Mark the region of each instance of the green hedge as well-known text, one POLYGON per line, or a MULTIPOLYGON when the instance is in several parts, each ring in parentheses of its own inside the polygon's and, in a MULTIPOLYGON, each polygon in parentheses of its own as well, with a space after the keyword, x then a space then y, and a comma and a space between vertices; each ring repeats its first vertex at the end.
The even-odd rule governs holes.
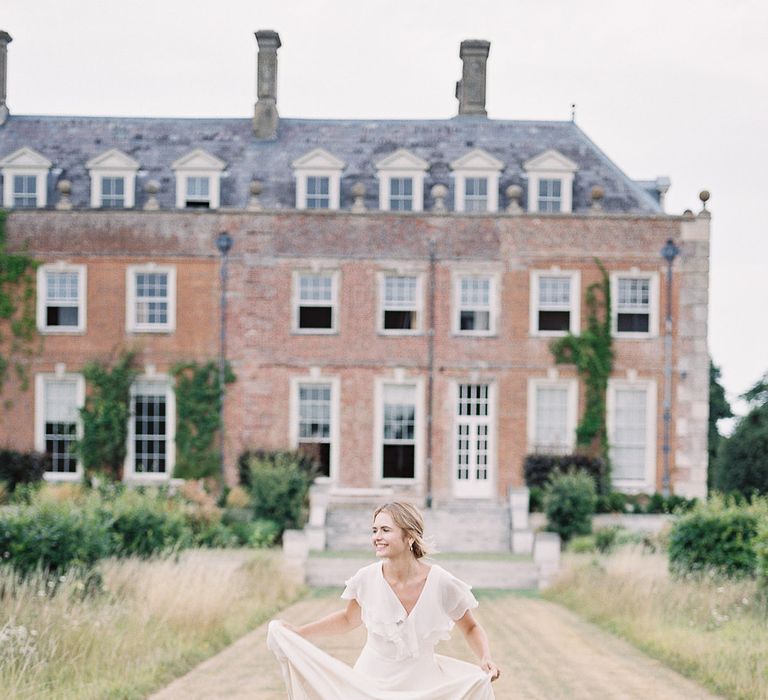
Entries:
POLYGON ((45 472, 51 468, 51 460, 50 455, 35 452, 24 453, 6 449, 0 449, 0 482, 4 482, 7 486, 9 491, 13 491, 18 484, 38 482, 42 480, 45 472))
POLYGON ((597 493, 606 494, 610 492, 610 474, 608 466, 604 460, 581 454, 558 455, 542 454, 530 454, 525 457, 523 468, 526 485, 530 487, 545 487, 550 478, 557 472, 565 473, 574 470, 583 471, 591 476, 594 480, 597 493))
POLYGON ((671 530, 669 541, 669 564, 671 572, 677 575, 692 573, 712 572, 718 575, 734 577, 752 576, 756 572, 758 561, 755 549, 756 539, 761 520, 760 512, 753 508, 730 504, 714 498, 710 503, 698 507, 678 520, 671 530))
POLYGON ((597 499, 594 480, 585 472, 575 470, 567 473, 556 472, 550 479, 545 489, 544 498, 544 507, 548 522, 547 529, 560 535, 565 543, 576 535, 586 535, 591 532, 593 516, 597 499))

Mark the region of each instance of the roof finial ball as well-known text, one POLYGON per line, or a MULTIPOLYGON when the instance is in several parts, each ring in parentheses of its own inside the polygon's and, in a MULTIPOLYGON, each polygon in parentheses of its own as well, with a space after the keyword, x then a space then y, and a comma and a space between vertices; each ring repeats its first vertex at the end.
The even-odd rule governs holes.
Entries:
POLYGON ((509 201, 506 211, 508 214, 517 215, 522 214, 522 209, 520 205, 520 201, 523 191, 521 186, 514 184, 508 186, 505 191, 505 193, 509 201))
POLYGON ((590 193, 592 202, 591 207, 592 211, 598 211, 602 210, 602 200, 604 199, 605 193, 604 188, 598 185, 594 185, 591 189, 590 193))
POLYGON ((433 204, 432 211, 435 213, 445 213, 447 210, 445 200, 448 194, 448 188, 442 184, 435 184, 431 189, 430 193, 433 199, 433 204))
POLYGON ((357 182, 352 186, 351 191, 354 198, 353 204, 351 210, 354 213, 361 213, 366 211, 364 200, 365 194, 365 185, 361 182, 357 182))
POLYGON ((63 179, 58 181, 56 186, 60 196, 59 200, 56 205, 56 210, 72 210, 72 205, 70 197, 72 187, 71 182, 67 179, 63 179))
POLYGON ((144 206, 144 211, 155 211, 159 209, 159 203, 157 198, 157 194, 160 190, 160 183, 156 180, 150 180, 144 185, 144 190, 147 195, 147 199, 144 206))
POLYGON ((697 216, 707 218, 711 216, 709 211, 707 208, 707 203, 710 198, 710 192, 707 190, 702 190, 699 194, 699 198, 702 203, 702 209, 697 216))
POLYGON ((257 211, 263 209, 260 200, 260 196, 263 190, 263 183, 257 179, 252 179, 249 185, 250 198, 248 204, 248 210, 253 211, 257 211))

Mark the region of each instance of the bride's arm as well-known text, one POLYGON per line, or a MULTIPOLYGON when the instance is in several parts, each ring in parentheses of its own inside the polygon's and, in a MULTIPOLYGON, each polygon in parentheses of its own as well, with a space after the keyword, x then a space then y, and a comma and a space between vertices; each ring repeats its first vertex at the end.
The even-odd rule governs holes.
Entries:
POLYGON ((488 638, 484 629, 476 620, 469 609, 461 618, 456 621, 456 624, 462 632, 466 639, 469 646, 480 660, 481 668, 491 675, 493 681, 499 677, 500 672, 498 668, 491 658, 488 638))
POLYGON ((290 626, 298 634, 306 638, 311 637, 328 636, 340 634, 350 631, 358 627, 361 623, 361 610, 359 605, 356 600, 350 600, 345 610, 338 611, 316 621, 297 627, 290 626))

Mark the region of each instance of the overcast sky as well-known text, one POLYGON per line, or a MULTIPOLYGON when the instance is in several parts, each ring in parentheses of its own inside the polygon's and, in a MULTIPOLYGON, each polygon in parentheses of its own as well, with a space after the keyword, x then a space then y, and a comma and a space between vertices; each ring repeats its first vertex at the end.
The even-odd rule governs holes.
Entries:
POLYGON ((491 119, 570 119, 570 103, 576 103, 576 122, 630 177, 648 179, 667 174, 672 180, 667 211, 699 210, 698 191, 711 190, 712 236, 709 346, 731 399, 748 388, 768 369, 768 245, 765 168, 768 158, 768 3, 757 0, 472 0, 220 0, 216 2, 193 0, 2 0, 1 25, 15 39, 9 47, 8 106, 16 114, 249 117, 255 97, 255 29, 273 29, 279 32, 278 110, 285 117, 332 118, 448 118, 457 112, 453 86, 460 75, 459 42, 467 37, 491 40, 486 104, 491 119))

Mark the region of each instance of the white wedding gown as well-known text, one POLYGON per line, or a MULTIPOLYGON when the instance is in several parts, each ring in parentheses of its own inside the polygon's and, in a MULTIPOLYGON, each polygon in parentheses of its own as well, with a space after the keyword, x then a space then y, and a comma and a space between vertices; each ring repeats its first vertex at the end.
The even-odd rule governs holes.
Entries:
POLYGON ((266 642, 280 662, 290 700, 493 700, 494 696, 489 676, 477 666, 435 653, 434 648, 438 641, 449 638, 455 621, 478 604, 467 585, 437 565, 431 567, 421 594, 411 613, 407 614, 396 595, 383 576, 382 563, 377 562, 361 569, 349 580, 341 597, 346 600, 357 599, 362 611, 362 619, 368 631, 367 641, 356 663, 352 668, 321 650, 300 636, 290 631, 279 621, 271 621, 266 642))

